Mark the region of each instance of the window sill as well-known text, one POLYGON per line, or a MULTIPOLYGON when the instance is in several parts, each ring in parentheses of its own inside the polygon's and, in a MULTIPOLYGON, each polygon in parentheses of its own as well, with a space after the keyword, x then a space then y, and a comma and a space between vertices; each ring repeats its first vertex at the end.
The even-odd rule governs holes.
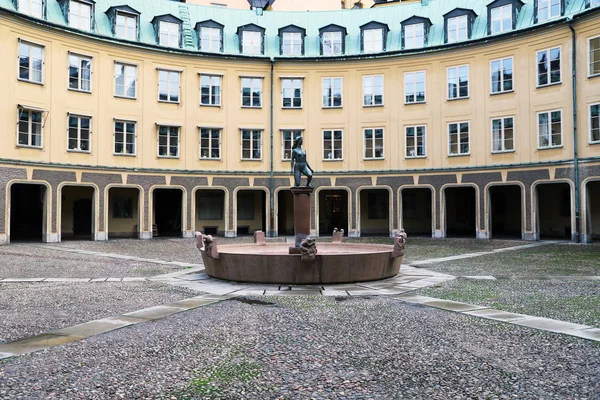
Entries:
POLYGON ((302 110, 303 108, 302 106, 298 107, 288 107, 282 106, 281 109, 284 110, 302 110))
POLYGON ((543 85, 538 85, 537 84, 536 89, 540 89, 555 86, 562 85, 562 81, 558 81, 560 82, 551 83, 543 85))
POLYGON ((246 109, 261 109, 264 107, 260 106, 241 106, 241 108, 246 109))
POLYGON ((589 144, 592 145, 600 145, 600 140, 598 141, 589 141, 589 144))
POLYGON ((220 108, 223 106, 220 104, 204 104, 200 103, 199 106, 202 107, 220 108))
POLYGON ((322 106, 322 109, 341 109, 344 107, 342 106, 322 106))
POLYGON ((328 162, 343 161, 343 158, 340 158, 336 159, 324 159, 321 161, 328 162))
POLYGON ((173 104, 177 104, 177 105, 181 103, 177 101, 178 102, 172 101, 162 100, 158 100, 159 103, 173 104))
POLYGON ((216 158, 208 157, 200 157, 199 160, 202 161, 221 161, 221 160, 220 156, 219 158, 214 157, 216 158))
POLYGON ((168 156, 158 155, 157 158, 160 159, 179 159, 179 156, 168 156))
POLYGON ((537 150, 546 150, 559 149, 564 148, 564 145, 556 145, 556 146, 538 147, 537 150))
POLYGON ((113 156, 126 157, 136 157, 136 154, 119 153, 113 153, 113 156))
POLYGON ((469 151, 468 153, 452 154, 448 154, 448 157, 462 157, 469 156, 471 155, 469 151))
POLYGON ((262 158, 251 159, 245 158, 247 159, 242 158, 241 161, 261 161, 262 163, 262 158))
POLYGON ((594 74, 588 75, 588 79, 591 79, 600 78, 600 73, 596 73, 598 74, 594 74))
POLYGON ((449 98, 445 99, 448 101, 453 101, 466 100, 470 99, 470 96, 467 96, 463 97, 449 98))
POLYGON ((91 89, 90 91, 82 90, 78 89, 68 88, 69 91, 74 92, 82 93, 87 94, 92 94, 92 93, 91 89))
POLYGON ((491 91, 490 96, 496 96, 505 94, 514 93, 514 89, 510 90, 497 92, 492 92, 491 91))
POLYGON ((413 102, 404 102, 404 105, 411 105, 426 104, 426 101, 417 101, 413 102))
POLYGON ((363 158, 363 161, 380 161, 385 160, 384 156, 379 158, 363 158))
POLYGON ((363 108, 371 108, 384 107, 384 104, 368 105, 363 104, 363 108))
POLYGON ((30 149, 43 150, 43 146, 24 145, 18 144, 17 144, 16 148, 23 148, 30 149))
POLYGON ((21 82, 28 83, 40 86, 44 86, 44 83, 42 82, 38 82, 30 80, 19 78, 16 79, 21 82))
POLYGON ((67 149, 67 152, 72 153, 89 154, 91 155, 91 150, 83 150, 71 149, 67 149))
POLYGON ((409 160, 412 159, 426 159, 427 157, 427 155, 422 155, 424 156, 405 156, 405 159, 409 160))
POLYGON ((128 96, 116 95, 115 93, 114 97, 116 98, 130 100, 137 100, 137 97, 132 97, 128 96))
POLYGON ((500 150, 492 151, 491 153, 492 155, 501 154, 511 153, 515 153, 516 150, 512 149, 513 150, 500 150))

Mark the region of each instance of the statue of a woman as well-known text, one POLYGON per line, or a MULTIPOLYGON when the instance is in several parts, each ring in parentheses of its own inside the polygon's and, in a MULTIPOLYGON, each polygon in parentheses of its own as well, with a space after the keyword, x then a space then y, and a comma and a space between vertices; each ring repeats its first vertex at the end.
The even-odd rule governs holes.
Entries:
POLYGON ((295 137, 294 143, 292 147, 291 158, 291 171, 294 176, 294 187, 300 187, 301 175, 304 174, 307 178, 307 182, 306 186, 311 188, 310 183, 312 179, 313 170, 309 165, 306 158, 306 151, 302 147, 303 140, 301 136, 295 137))

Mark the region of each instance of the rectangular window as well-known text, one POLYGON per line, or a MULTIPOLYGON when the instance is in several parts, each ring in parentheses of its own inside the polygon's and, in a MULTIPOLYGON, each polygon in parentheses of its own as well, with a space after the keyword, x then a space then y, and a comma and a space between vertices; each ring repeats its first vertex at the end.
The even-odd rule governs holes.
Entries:
POLYGON ((179 103, 180 93, 179 95, 180 87, 180 72, 176 71, 158 70, 159 80, 159 93, 158 100, 162 102, 166 102, 179 103))
POLYGON ((491 61, 491 93, 494 94, 514 91, 513 90, 513 57, 491 61))
POLYGON ((599 37, 591 38, 589 41, 589 76, 600 75, 600 35, 599 37))
POLYGON ((256 107, 258 108, 262 106, 262 78, 242 78, 242 107, 256 107))
POLYGON ((201 27, 200 33, 201 37, 201 50, 209 52, 220 52, 221 48, 221 30, 217 28, 201 27))
POLYGON ((384 132, 383 128, 368 128, 363 130, 364 134, 364 159, 384 159, 384 132))
POLYGON ((70 53, 69 56, 69 89, 87 92, 91 92, 91 71, 92 59, 88 57, 77 55, 70 53))
POLYGON ((120 12, 116 14, 116 19, 115 34, 117 38, 132 40, 137 40, 137 16, 128 14, 120 12))
POLYGON ((179 47, 180 43, 180 24, 163 21, 159 21, 159 45, 163 46, 174 47, 179 47))
POLYGON ((323 160, 343 160, 342 147, 342 134, 343 136, 342 130, 323 130, 323 160))
POLYGON ((418 72, 412 72, 404 74, 405 89, 405 104, 416 103, 423 103, 426 101, 425 92, 425 71, 420 71, 418 72))
POLYGON ((490 21, 491 34, 497 34, 508 31, 512 30, 512 5, 508 4, 500 7, 492 8, 491 11, 491 23, 490 21))
POLYGON ((447 69, 448 100, 449 99, 469 98, 469 66, 467 65, 457 67, 451 67, 447 69))
POLYGON ((600 142, 600 104, 594 104, 590 106, 590 120, 589 124, 590 128, 590 142, 595 143, 600 142))
POLYGON ((221 106, 221 85, 222 77, 217 75, 200 75, 200 105, 206 105, 221 106))
POLYGON ((537 86, 543 86, 562 82, 561 81, 561 72, 560 47, 550 49, 537 52, 537 86))
POLYGON ((256 31, 242 31, 242 54, 262 54, 261 37, 263 33, 256 31))
POLYGON ((422 48, 424 45, 424 26, 423 22, 418 24, 412 24, 404 26, 404 45, 405 49, 422 48))
POLYGON ((340 55, 342 54, 342 32, 338 31, 334 32, 322 32, 322 47, 323 55, 329 56, 340 55))
POLYGON ((18 10, 23 13, 30 15, 37 18, 42 18, 43 10, 43 0, 18 0, 18 10))
POLYGON ((322 106, 326 108, 329 107, 342 107, 342 78, 323 78, 323 84, 322 89, 323 101, 322 106))
POLYGON ((467 30, 468 22, 468 15, 463 15, 447 19, 447 43, 453 43, 469 39, 468 38, 468 28, 467 30))
POLYGON ((114 71, 115 77, 115 96, 131 98, 136 98, 137 67, 138 66, 119 63, 115 63, 114 71))
POLYGON ((91 132, 91 117, 69 115, 68 132, 68 150, 86 152, 90 152, 91 148, 90 146, 91 132))
POLYGON ((538 8, 537 12, 538 22, 542 22, 554 18, 561 16, 561 0, 538 0, 538 8))
POLYGON ((376 106, 383 105, 383 75, 377 75, 373 76, 363 76, 363 106, 376 106))
POLYGON ((260 160, 262 157, 262 130, 253 130, 243 129, 241 131, 242 153, 242 160, 260 160))
POLYGON ((282 88, 283 108, 302 108, 302 92, 303 80, 299 78, 287 78, 282 80, 282 88))
POLYGON ((136 155, 136 122, 134 121, 114 120, 114 154, 119 155, 136 155))
POLYGON ((504 118, 496 118, 491 120, 492 130, 492 152, 499 152, 514 151, 514 121, 513 117, 506 117, 504 118))
POLYGON ((217 128, 200 128, 200 159, 220 159, 221 151, 220 153, 221 143, 221 129, 217 128))
POLYGON ((302 55, 302 37, 300 32, 284 32, 282 35, 282 55, 302 55))
POLYGON ((43 125, 42 121, 43 115, 42 111, 23 109, 19 108, 18 138, 18 146, 42 148, 42 131, 43 125))
POLYGON ((293 145, 294 139, 298 137, 302 137, 303 131, 301 130, 282 130, 282 160, 287 161, 291 160, 291 149, 293 145))
POLYGON ((79 29, 87 31, 91 31, 91 18, 92 6, 89 4, 76 1, 70 0, 69 11, 69 26, 79 29))
POLYGON ((363 38, 364 52, 367 53, 375 52, 379 52, 383 51, 383 33, 382 29, 365 29, 363 33, 363 38))
POLYGON ((469 122, 460 122, 458 123, 452 123, 448 124, 449 144, 449 155, 468 155, 470 151, 469 146, 469 122))
POLYGON ((426 157, 426 126, 409 126, 405 128, 406 136, 406 158, 411 158, 426 157))
POLYGON ((176 126, 158 126, 158 157, 162 157, 179 158, 179 141, 180 127, 176 126))
POLYGON ((43 79, 43 63, 44 47, 26 42, 20 40, 19 45, 19 79, 22 80, 37 83, 42 83, 43 79))
POLYGON ((539 149, 558 147, 562 146, 562 112, 559 110, 555 111, 538 113, 538 147, 539 149))

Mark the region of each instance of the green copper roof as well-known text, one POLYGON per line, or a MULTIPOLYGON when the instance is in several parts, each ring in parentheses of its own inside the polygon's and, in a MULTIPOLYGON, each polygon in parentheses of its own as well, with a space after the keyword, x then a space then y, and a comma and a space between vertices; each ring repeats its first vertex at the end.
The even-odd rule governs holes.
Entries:
MULTIPOLYGON (((390 29, 387 38, 386 53, 401 51, 401 21, 413 16, 428 17, 432 23, 428 37, 426 48, 444 45, 444 20, 443 15, 458 7, 472 10, 477 14, 472 27, 471 40, 479 40, 487 37, 487 5, 493 0, 429 0, 426 5, 416 2, 367 9, 295 12, 273 12, 265 11, 261 17, 253 11, 194 5, 164 0, 96 0, 93 33, 101 37, 114 38, 110 20, 104 12, 112 6, 127 5, 140 12, 140 28, 139 43, 156 45, 156 38, 151 20, 158 15, 171 14, 183 21, 183 32, 182 49, 192 51, 198 51, 196 33, 193 29, 196 23, 211 19, 224 25, 223 53, 229 55, 239 55, 239 40, 236 31, 239 26, 253 23, 265 28, 264 57, 280 57, 278 29, 293 24, 306 29, 305 50, 304 57, 320 57, 319 28, 333 23, 347 28, 345 56, 360 55, 360 26, 372 21, 380 22, 388 25, 390 29)), ((516 31, 534 26, 534 0, 526 0, 519 13, 516 24, 516 31)), ((52 24, 67 26, 66 20, 57 0, 47 0, 46 20, 52 24)), ((586 10, 586 0, 567 0, 563 17, 572 17, 586 10)), ((0 9, 16 11, 13 0, 0 0, 0 9)))

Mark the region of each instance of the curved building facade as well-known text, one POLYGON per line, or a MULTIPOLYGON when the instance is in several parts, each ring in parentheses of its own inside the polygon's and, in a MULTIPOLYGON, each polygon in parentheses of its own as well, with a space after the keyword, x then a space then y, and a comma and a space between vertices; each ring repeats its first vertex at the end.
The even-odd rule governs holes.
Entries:
POLYGON ((292 138, 302 134, 310 165, 315 171, 311 230, 314 235, 329 235, 334 227, 343 228, 349 236, 392 235, 403 227, 409 235, 523 238, 533 240, 548 237, 590 241, 600 236, 600 0, 479 0, 390 2, 389 6, 358 10, 295 12, 223 9, 161 0, 0 0, 0 86, 4 95, 0 96, 0 242, 26 239, 53 242, 74 236, 102 240, 114 237, 192 236, 195 230, 232 237, 262 229, 272 236, 293 233, 290 157, 292 138))

